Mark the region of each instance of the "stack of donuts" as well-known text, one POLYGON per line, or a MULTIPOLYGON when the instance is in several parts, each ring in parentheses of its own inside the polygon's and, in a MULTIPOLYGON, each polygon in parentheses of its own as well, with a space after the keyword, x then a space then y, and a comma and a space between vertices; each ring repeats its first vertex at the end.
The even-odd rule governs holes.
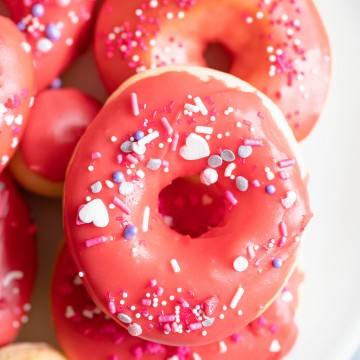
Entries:
POLYGON ((303 233, 312 216, 307 186, 309 178, 298 143, 309 135, 321 113, 329 86, 331 65, 329 43, 321 18, 311 0, 132 0, 0 0, 0 356, 0 360, 22 359, 115 360, 125 359, 190 360, 281 359, 290 351, 296 340, 298 330, 294 319, 303 275, 298 266, 298 254, 303 233), (41 342, 25 343, 15 339, 24 323, 37 321, 31 314, 31 294, 36 274, 36 241, 37 219, 32 219, 22 196, 30 193, 62 202, 64 235, 59 234, 59 250, 53 262, 51 289, 51 317, 58 342, 51 344, 41 342))

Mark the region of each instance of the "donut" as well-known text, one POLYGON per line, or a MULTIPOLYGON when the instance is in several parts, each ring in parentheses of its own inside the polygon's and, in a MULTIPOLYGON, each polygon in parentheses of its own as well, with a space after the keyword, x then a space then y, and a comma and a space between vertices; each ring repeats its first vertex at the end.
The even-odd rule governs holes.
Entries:
POLYGON ((3 360, 67 360, 61 354, 46 343, 32 343, 16 343, 12 344, 0 349, 0 359, 3 360))
POLYGON ((17 27, 26 35, 27 40, 31 47, 35 63, 35 69, 37 92, 50 85, 55 80, 84 48, 86 44, 90 29, 91 21, 92 20, 96 0, 4 0, 11 13, 11 18, 17 23, 17 27))
POLYGON ((170 345, 198 345, 217 341, 242 328, 264 311, 284 285, 294 268, 302 232, 311 218, 305 170, 296 141, 281 112, 268 98, 246 83, 231 75, 205 68, 174 66, 150 70, 129 79, 112 95, 82 136, 68 166, 64 192, 64 226, 70 251, 79 269, 84 275, 84 284, 97 305, 128 330, 131 335, 170 345), (181 234, 171 228, 159 209, 159 193, 178 179, 188 177, 221 194, 224 211, 214 226, 201 235, 181 234))
POLYGON ((127 331, 99 310, 88 295, 77 272, 72 259, 66 247, 64 247, 57 261, 51 289, 53 321, 60 344, 65 354, 72 360, 97 360, 118 359, 129 360, 133 359, 152 360, 180 359, 185 360, 198 359, 215 360, 254 359, 258 360, 267 359, 280 359, 292 348, 297 336, 297 327, 294 321, 294 317, 298 302, 297 290, 303 276, 299 271, 295 271, 291 277, 289 282, 275 301, 262 315, 240 331, 233 334, 228 338, 212 344, 194 347, 177 347, 162 345, 130 336, 127 331))
POLYGON ((30 114, 27 128, 22 141, 10 165, 10 169, 19 183, 28 190, 43 196, 61 197, 67 164, 78 141, 87 126, 93 119, 102 106, 97 100, 74 88, 46 89, 36 96, 33 108, 30 114))
POLYGON ((145 69, 174 64, 207 66, 226 71, 248 82, 269 96, 280 108, 286 117, 297 139, 301 140, 309 134, 320 114, 328 91, 330 74, 330 54, 328 38, 318 12, 311 0, 286 0, 282 1, 260 0, 232 0, 222 1, 220 6, 218 0, 176 0, 172 1, 146 0, 131 1, 124 4, 116 0, 106 0, 103 4, 96 22, 95 42, 94 46, 98 69, 108 91, 112 92, 129 76, 145 69))
POLYGON ((20 330, 22 325, 28 321, 28 313, 31 308, 30 302, 30 298, 34 282, 36 263, 36 253, 35 228, 30 219, 28 210, 26 205, 16 188, 7 170, 0 174, 0 283, 0 346, 10 343, 16 336, 20 330))
POLYGON ((34 73, 32 56, 28 44, 25 39, 12 22, 6 17, 0 16, 0 174, 16 149, 22 136, 27 119, 28 113, 33 100, 34 86, 34 73))

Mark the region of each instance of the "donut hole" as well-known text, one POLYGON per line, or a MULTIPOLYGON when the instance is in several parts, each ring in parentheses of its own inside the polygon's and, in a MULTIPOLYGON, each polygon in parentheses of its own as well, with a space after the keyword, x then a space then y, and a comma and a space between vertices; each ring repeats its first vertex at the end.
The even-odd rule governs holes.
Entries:
POLYGON ((201 183, 198 176, 192 176, 190 177, 183 177, 175 179, 171 184, 162 189, 159 195, 159 211, 165 222, 171 229, 183 235, 187 235, 193 238, 199 237, 214 228, 223 225, 227 207, 224 198, 216 184, 208 186, 201 183))
POLYGON ((230 72, 233 62, 234 55, 230 49, 224 44, 220 42, 211 42, 207 44, 207 45, 203 53, 203 56, 205 60, 207 67, 217 70, 225 72, 230 72))

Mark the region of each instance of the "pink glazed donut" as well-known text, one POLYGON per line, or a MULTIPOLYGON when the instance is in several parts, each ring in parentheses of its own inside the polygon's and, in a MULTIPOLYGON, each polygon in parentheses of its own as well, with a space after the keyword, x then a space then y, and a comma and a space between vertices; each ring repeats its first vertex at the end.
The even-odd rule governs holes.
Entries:
POLYGON ((29 302, 34 282, 36 265, 36 253, 35 228, 30 219, 28 210, 23 199, 18 192, 7 170, 0 175, 0 325, 0 347, 14 340, 21 328, 22 324, 28 322, 28 316, 27 314, 31 307, 29 302))
MULTIPOLYGON (((68 168, 64 194, 64 217, 66 237, 77 266, 85 275, 83 281, 95 303, 127 329, 131 335, 170 345, 198 345, 219 340, 242 328, 264 311, 281 289, 294 269, 300 237, 311 216, 304 170, 298 151, 298 145, 282 114, 271 101, 254 88, 233 76, 210 69, 194 67, 164 67, 139 74, 126 82, 113 94, 82 136, 68 168), (216 220, 201 234, 183 234, 171 228, 167 216, 160 211, 159 194, 178 179, 188 177, 211 188, 224 212, 214 214, 216 220)), ((213 201, 211 195, 204 202, 213 201)))
POLYGON ((294 317, 298 302, 298 287, 303 277, 299 271, 294 272, 288 283, 274 302, 262 315, 240 331, 234 333, 229 337, 212 344, 194 347, 175 347, 158 344, 130 336, 124 328, 114 322, 95 306, 82 284, 82 279, 78 274, 66 246, 59 256, 52 284, 52 311, 55 328, 61 347, 70 360, 168 360, 172 359, 181 360, 232 360, 236 359, 271 360, 282 359, 289 351, 297 338, 297 327, 294 321, 294 317))
POLYGON ((328 38, 320 17, 312 0, 285 0, 281 1, 267 0, 228 0, 219 2, 218 0, 135 0, 124 2, 116 0, 105 0, 97 19, 95 38, 95 52, 98 68, 105 85, 109 92, 113 91, 125 80, 133 74, 159 66, 175 64, 209 66, 228 72, 248 82, 270 97, 279 107, 286 117, 297 139, 301 140, 309 134, 320 114, 328 91, 330 76, 330 52, 328 38))

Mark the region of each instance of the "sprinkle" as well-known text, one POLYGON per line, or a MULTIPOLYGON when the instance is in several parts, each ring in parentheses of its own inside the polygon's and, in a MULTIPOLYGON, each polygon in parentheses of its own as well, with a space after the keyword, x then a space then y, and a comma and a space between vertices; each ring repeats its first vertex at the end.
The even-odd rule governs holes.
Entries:
POLYGON ((128 153, 132 152, 132 148, 133 142, 131 141, 126 141, 121 144, 120 148, 123 152, 128 153))
POLYGON ((235 309, 237 306, 240 300, 244 293, 244 289, 240 286, 237 290, 230 304, 230 308, 235 309))
POLYGON ((213 129, 212 127, 202 126, 197 126, 196 125, 195 130, 196 133, 205 134, 211 135, 213 133, 213 129))
POLYGON ((218 174, 216 170, 212 168, 207 168, 201 172, 200 177, 200 182, 205 185, 210 185, 216 183, 218 179, 218 174))
POLYGON ((34 17, 40 17, 44 15, 45 11, 45 9, 43 5, 41 4, 36 4, 31 8, 31 12, 34 17))
POLYGON ((147 306, 151 306, 151 300, 149 299, 142 299, 141 302, 142 305, 147 306))
POLYGON ((168 119, 164 117, 162 117, 161 120, 160 120, 166 131, 168 135, 171 135, 173 133, 173 129, 168 121, 168 119))
POLYGON ((244 141, 244 145, 247 146, 263 146, 263 144, 262 140, 250 139, 245 139, 244 141))
POLYGON ((282 198, 281 201, 283 207, 287 209, 291 208, 293 206, 297 199, 297 196, 295 192, 293 191, 288 191, 287 194, 286 198, 282 198))
MULTIPOLYGON (((146 150, 146 149, 145 145, 139 144, 138 142, 134 142, 132 145, 132 150, 135 154, 140 155, 141 155, 145 154, 146 150)), ((129 153, 128 156, 131 156, 129 153)))
POLYGON ((228 190, 226 190, 225 193, 225 197, 229 202, 230 204, 234 206, 236 205, 238 201, 237 200, 234 196, 232 192, 228 190))
POLYGON ((154 131, 145 136, 141 139, 138 142, 139 145, 144 145, 149 143, 154 140, 158 137, 159 137, 159 133, 158 131, 154 131))
POLYGON ((253 245, 248 245, 247 248, 247 253, 251 260, 252 259, 256 256, 255 255, 254 249, 253 245))
POLYGON ((47 53, 52 49, 53 45, 51 41, 49 39, 45 38, 40 38, 36 43, 36 47, 40 52, 47 53))
POLYGON ((108 303, 108 309, 110 313, 111 314, 115 314, 116 312, 116 308, 114 300, 110 300, 108 303))
POLYGON ((134 323, 130 325, 129 326, 127 329, 130 335, 133 336, 138 336, 142 334, 142 329, 140 325, 135 323, 134 323))
POLYGON ((223 161, 221 157, 218 155, 211 155, 208 159, 208 165, 213 168, 216 168, 221 166, 223 161))
POLYGON ((132 92, 130 96, 131 96, 131 100, 132 110, 134 116, 138 116, 140 114, 138 101, 137 94, 133 92, 132 92))
POLYGON ((233 152, 230 150, 223 150, 220 155, 223 160, 227 162, 231 162, 235 160, 235 156, 233 152))
POLYGON ((97 227, 106 227, 109 223, 109 217, 107 209, 105 205, 101 199, 94 199, 82 207, 79 211, 78 216, 81 221, 86 224, 93 223, 97 227))
POLYGON ((100 181, 97 181, 97 182, 91 185, 91 191, 94 193, 99 193, 102 189, 102 185, 100 181))
POLYGON ((213 324, 215 320, 215 318, 209 318, 207 319, 202 322, 202 326, 204 327, 208 327, 212 325, 213 325, 213 324))
POLYGON ((274 339, 276 340, 273 340, 270 346, 269 351, 272 352, 279 352, 281 349, 280 345, 278 340, 274 339))
POLYGON ((145 206, 143 216, 142 226, 142 230, 143 232, 147 232, 149 228, 149 222, 150 212, 150 208, 149 206, 145 206))
POLYGON ((179 137, 180 137, 178 133, 174 133, 176 134, 173 134, 171 146, 171 151, 176 151, 179 139, 179 137))
POLYGON ((233 268, 234 266, 235 271, 241 272, 245 271, 248 267, 248 261, 245 257, 241 256, 240 256, 236 258, 233 263, 233 268))
POLYGON ((237 189, 241 191, 242 192, 246 191, 248 188, 248 180, 245 178, 241 176, 237 176, 239 177, 236 177, 236 185, 237 189))
POLYGON ((192 331, 198 330, 202 328, 202 326, 201 322, 195 322, 197 323, 192 323, 188 325, 188 329, 192 331))
POLYGON ((163 162, 159 159, 150 159, 147 164, 146 166, 148 169, 156 171, 157 170, 161 167, 162 163, 163 162))
POLYGON ((195 133, 190 133, 190 134, 186 139, 186 145, 182 146, 179 151, 180 152, 180 156, 186 160, 196 160, 209 156, 210 152, 209 146, 206 140, 200 136, 195 133))
POLYGON ((194 98, 194 101, 196 105, 199 109, 201 114, 205 116, 208 115, 208 111, 206 107, 200 97, 199 98, 198 96, 194 98))
POLYGON ((175 273, 179 273, 181 270, 179 265, 176 259, 171 259, 170 262, 170 264, 172 268, 175 273))
POLYGON ((191 104, 187 103, 184 105, 184 109, 192 113, 198 113, 200 110, 198 106, 191 104))
POLYGON ((127 324, 131 324, 132 322, 132 321, 131 317, 126 314, 122 313, 119 313, 117 316, 118 319, 123 323, 127 324))
POLYGON ((132 154, 128 154, 127 153, 126 158, 130 163, 135 165, 139 162, 137 158, 133 155, 132 154))
POLYGON ((111 189, 112 187, 113 189, 114 185, 110 180, 105 180, 105 183, 107 187, 111 189))
POLYGON ((61 31, 57 25, 55 24, 48 24, 46 27, 45 32, 47 36, 50 40, 55 41, 59 40, 61 37, 61 31))
POLYGON ((160 315, 158 318, 158 320, 160 323, 165 322, 171 322, 175 321, 175 315, 160 315))
POLYGON ((5 287, 9 286, 11 282, 15 280, 19 280, 23 278, 24 274, 23 272, 18 270, 14 270, 9 272, 3 277, 2 282, 4 286, 5 287))
POLYGON ((122 183, 124 181, 125 177, 124 173, 120 171, 115 171, 112 176, 113 181, 116 183, 122 183))
POLYGON ((129 207, 120 199, 114 195, 113 200, 114 205, 115 205, 122 210, 127 214, 130 215, 131 211, 129 207))
POLYGON ((268 195, 273 195, 276 191, 276 187, 273 185, 267 185, 265 189, 266 193, 270 194, 268 195))
POLYGON ((218 297, 215 295, 204 301, 204 311, 207 317, 212 317, 218 305, 219 301, 218 297))
POLYGON ((137 131, 136 131, 134 135, 134 139, 137 141, 144 137, 145 135, 143 131, 139 130, 137 131))
POLYGON ((85 244, 86 248, 89 248, 105 242, 108 240, 105 236, 99 236, 101 237, 92 238, 85 241, 85 244))
POLYGON ((93 152, 91 155, 92 160, 95 160, 101 158, 101 153, 99 152, 93 152))
POLYGON ((222 354, 226 353, 227 351, 227 346, 225 342, 224 341, 220 341, 219 344, 219 353, 222 354))
POLYGON ((130 182, 124 181, 120 184, 119 189, 119 191, 121 195, 126 196, 130 195, 134 190, 134 185, 130 182))
POLYGON ((238 153, 239 157, 243 158, 244 159, 248 157, 252 154, 252 147, 247 145, 241 145, 238 149, 238 153))
POLYGON ((226 168, 224 174, 225 177, 230 177, 232 174, 232 172, 236 167, 235 163, 230 163, 226 168))
POLYGON ((283 221, 281 221, 279 225, 280 229, 280 232, 282 236, 286 236, 288 235, 286 223, 283 221))
POLYGON ((138 232, 138 228, 135 226, 130 224, 128 225, 127 225, 123 233, 124 238, 128 240, 129 240, 135 236, 138 232))
POLYGON ((274 258, 273 262, 272 260, 272 265, 273 267, 278 269, 282 267, 282 260, 279 258, 274 258))
POLYGON ((279 175, 282 180, 285 180, 289 178, 290 176, 288 172, 286 171, 281 171, 280 170, 279 175))

